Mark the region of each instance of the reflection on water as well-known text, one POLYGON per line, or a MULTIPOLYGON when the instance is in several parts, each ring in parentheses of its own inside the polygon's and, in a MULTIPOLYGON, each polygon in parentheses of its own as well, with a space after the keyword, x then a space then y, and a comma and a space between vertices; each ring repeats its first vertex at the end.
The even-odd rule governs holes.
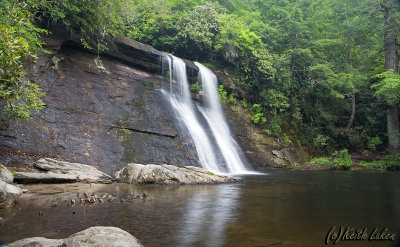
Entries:
POLYGON ((176 246, 223 246, 224 241, 226 225, 234 219, 237 206, 239 202, 239 189, 237 185, 221 185, 211 190, 204 190, 197 193, 190 198, 186 204, 182 222, 180 229, 177 233, 177 241, 176 246), (207 239, 203 237, 207 235, 207 239))
POLYGON ((375 171, 367 172, 339 171, 315 172, 273 170, 266 176, 245 176, 242 184, 178 186, 133 186, 125 184, 99 185, 43 185, 29 186, 30 193, 23 195, 19 204, 12 208, 0 210, 0 215, 5 221, 0 228, 0 244, 7 243, 23 238, 37 236, 52 238, 64 238, 74 233, 92 226, 115 226, 127 231, 136 237, 147 247, 213 246, 232 247, 269 246, 290 247, 318 247, 325 246, 325 239, 330 229, 334 226, 353 227, 357 229, 368 228, 369 233, 376 227, 382 228, 387 227, 393 232, 397 232, 396 241, 354 241, 340 242, 334 246, 398 247, 400 224, 400 173, 375 171), (66 205, 81 190, 100 194, 107 193, 114 194, 120 199, 127 199, 90 205, 86 204, 66 205), (150 198, 129 200, 131 195, 142 195, 145 192, 150 198), (51 207, 54 201, 60 202, 57 207, 51 207))

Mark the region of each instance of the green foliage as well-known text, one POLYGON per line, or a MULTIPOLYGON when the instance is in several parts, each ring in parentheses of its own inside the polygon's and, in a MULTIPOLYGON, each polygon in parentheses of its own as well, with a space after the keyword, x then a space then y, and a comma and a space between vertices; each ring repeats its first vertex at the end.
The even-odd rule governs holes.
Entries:
POLYGON ((386 159, 379 160, 369 161, 371 162, 365 161, 360 161, 357 165, 361 167, 376 168, 392 170, 399 170, 400 168, 400 156, 391 156, 389 155, 384 158, 386 159))
POLYGON ((313 144, 314 146, 315 147, 323 149, 328 146, 329 137, 322 134, 318 134, 313 140, 313 144))
POLYGON ((131 15, 133 6, 133 1, 129 0, 116 1, 110 0, 92 0, 88 1, 72 0, 64 0, 62 1, 50 1, 43 7, 45 7, 50 19, 55 22, 62 23, 68 30, 72 36, 77 35, 81 37, 82 44, 87 48, 91 48, 95 47, 98 53, 107 49, 107 45, 105 39, 107 36, 114 35, 123 31, 131 15))
POLYGON ((223 85, 219 85, 219 98, 223 101, 225 101, 227 97, 227 91, 225 90, 223 85))
POLYGON ((385 165, 383 160, 380 160, 376 161, 369 161, 371 162, 365 161, 360 161, 357 165, 361 167, 374 168, 384 168, 385 166, 385 165))
POLYGON ((285 111, 290 105, 289 100, 283 93, 278 91, 274 89, 270 89, 266 90, 263 90, 260 95, 264 100, 265 104, 270 108, 273 114, 281 113, 285 111))
POLYGON ((346 149, 344 149, 339 152, 339 156, 335 158, 334 157, 333 163, 343 167, 346 169, 348 169, 353 165, 350 154, 348 154, 348 150, 346 149))
POLYGON ((222 10, 220 9, 218 4, 210 2, 204 5, 196 7, 193 10, 183 14, 177 21, 178 28, 179 32, 177 34, 176 39, 179 40, 175 49, 177 53, 189 58, 206 57, 211 56, 213 49, 213 45, 219 32, 219 15, 222 10))
POLYGON ((285 132, 284 135, 284 142, 287 144, 292 144, 292 140, 290 139, 290 135, 289 137, 285 132))
POLYGON ((368 143, 367 141, 368 148, 372 150, 376 150, 376 146, 378 146, 382 144, 383 143, 379 137, 371 137, 373 138, 368 137, 368 143))
POLYGON ((17 176, 18 172, 12 172, 12 176, 15 177, 17 176))
POLYGON ((38 85, 31 82, 26 78, 26 73, 25 66, 33 62, 37 59, 36 52, 41 49, 42 43, 40 40, 40 34, 47 32, 43 29, 38 28, 32 23, 34 19, 33 12, 29 7, 28 2, 24 1, 6 0, 0 7, 0 99, 4 100, 3 112, 5 119, 15 119, 22 118, 27 119, 31 117, 31 112, 39 110, 43 108, 44 104, 41 98, 43 94, 38 85))
POLYGON ((253 114, 251 117, 251 120, 256 124, 258 124, 261 120, 261 123, 265 123, 266 122, 266 118, 265 118, 263 113, 262 112, 262 108, 259 104, 255 104, 252 106, 253 114))
POLYGON ((194 92, 198 93, 199 92, 202 90, 202 86, 197 82, 195 82, 195 83, 191 85, 191 91, 194 92))
POLYGON ((282 126, 282 119, 280 117, 276 116, 270 121, 268 128, 270 131, 270 135, 274 137, 279 137, 281 135, 282 131, 281 124, 282 126))
POLYGON ((329 158, 325 157, 321 157, 317 158, 313 158, 310 162, 312 164, 327 164, 331 163, 329 158))
POLYGON ((400 170, 400 157, 398 154, 397 156, 391 155, 387 155, 385 158, 385 168, 391 170, 400 170))
POLYGON ((384 72, 379 74, 374 77, 374 78, 379 81, 370 87, 376 90, 375 95, 382 98, 386 99, 391 102, 399 102, 400 98, 400 74, 396 73, 392 71, 386 71, 384 72))
POLYGON ((237 103, 237 101, 234 95, 232 94, 229 95, 228 103, 232 105, 236 105, 237 103))
MULTIPOLYGON (((106 41, 108 37, 118 34, 126 35, 137 40, 182 57, 212 64, 215 68, 223 68, 225 74, 232 79, 228 90, 221 85, 219 89, 220 99, 236 107, 239 99, 244 108, 250 108, 253 122, 260 125, 268 135, 289 140, 299 139, 303 145, 311 146, 324 152, 344 149, 357 149, 368 146, 372 151, 379 145, 386 144, 386 104, 399 102, 400 95, 400 77, 397 71, 386 71, 384 53, 384 16, 380 10, 379 1, 363 0, 346 1, 342 0, 257 1, 249 0, 238 1, 228 0, 211 1, 191 0, 180 1, 176 0, 89 0, 85 1, 73 0, 54 1, 42 0, 2 0, 0 20, 0 70, 1 78, 0 91, 4 112, 9 118, 29 117, 29 112, 42 108, 40 87, 27 80, 23 66, 35 60, 35 53, 41 46, 39 35, 45 31, 32 25, 35 16, 41 18, 40 23, 56 22, 65 26, 73 38, 80 40, 84 47, 95 50, 99 53, 107 47, 106 41), (290 136, 282 135, 282 125, 295 130, 290 136), (353 108, 353 98, 356 105, 355 118, 347 128, 353 108), (267 123, 267 112, 269 122, 267 127, 262 123, 267 123)), ((398 9, 395 9, 393 24, 399 21, 398 9)), ((198 92, 202 88, 197 84, 193 84, 191 89, 198 92)))

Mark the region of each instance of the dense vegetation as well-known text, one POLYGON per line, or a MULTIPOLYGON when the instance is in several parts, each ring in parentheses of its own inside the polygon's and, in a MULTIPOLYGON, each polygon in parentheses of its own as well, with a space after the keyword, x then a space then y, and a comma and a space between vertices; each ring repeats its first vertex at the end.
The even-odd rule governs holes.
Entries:
POLYGON ((269 135, 290 142, 296 140, 315 151, 330 154, 336 150, 341 150, 344 158, 347 154, 347 149, 353 152, 362 151, 366 157, 377 150, 383 153, 400 154, 399 118, 400 78, 398 64, 398 43, 400 15, 400 2, 393 0, 278 0, 221 0, 215 1, 193 0, 88 0, 84 1, 76 0, 51 1, 41 0, 2 0, 1 5, 0 70, 1 80, 0 95, 7 103, 6 111, 17 117, 27 117, 30 109, 39 109, 41 105, 39 88, 25 80, 22 65, 40 47, 39 34, 45 31, 34 27, 31 22, 56 22, 64 25, 73 36, 79 36, 84 46, 100 51, 107 48, 103 37, 119 33, 151 45, 158 49, 190 59, 205 62, 213 67, 227 71, 235 83, 235 90, 220 88, 231 105, 240 104, 252 113, 251 120, 269 135), (20 50, 10 51, 10 42, 15 42, 12 46, 20 50))

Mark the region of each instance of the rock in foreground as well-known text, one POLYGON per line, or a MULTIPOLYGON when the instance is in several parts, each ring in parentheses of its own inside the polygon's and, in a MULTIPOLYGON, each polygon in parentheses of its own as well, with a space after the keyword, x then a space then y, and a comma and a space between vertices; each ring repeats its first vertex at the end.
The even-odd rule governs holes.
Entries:
POLYGON ((10 184, 7 183, 1 180, 0 181, 0 208, 4 208, 8 206, 18 199, 18 197, 22 194, 22 190, 18 187, 14 185, 10 184))
POLYGON ((12 183, 13 181, 13 176, 12 174, 4 165, 0 164, 0 180, 1 180, 7 183, 12 183))
POLYGON ((99 227, 92 227, 80 232, 76 233, 65 239, 49 239, 38 237, 30 238, 19 240, 8 245, 10 247, 34 247, 38 246, 43 247, 56 247, 60 246, 77 247, 85 246, 90 247, 144 247, 137 239, 127 232, 119 228, 115 227, 99 227))
POLYGON ((115 178, 117 182, 135 184, 198 184, 221 183, 237 182, 242 180, 233 177, 214 174, 201 168, 191 166, 179 167, 171 165, 156 165, 152 164, 146 165, 132 163, 127 165, 125 168, 115 173, 115 178))

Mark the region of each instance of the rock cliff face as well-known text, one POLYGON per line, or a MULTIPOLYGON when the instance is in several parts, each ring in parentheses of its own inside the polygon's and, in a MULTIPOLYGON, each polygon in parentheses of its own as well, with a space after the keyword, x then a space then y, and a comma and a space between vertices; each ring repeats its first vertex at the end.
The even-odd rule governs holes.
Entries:
POLYGON ((161 89, 170 83, 160 75, 162 53, 148 46, 133 41, 118 37, 112 41, 111 49, 101 56, 101 67, 96 55, 83 51, 74 43, 61 38, 45 37, 46 48, 53 54, 40 54, 38 62, 30 71, 30 78, 40 84, 46 94, 45 99, 46 107, 34 116, 31 121, 19 121, 0 126, 0 162, 8 166, 29 166, 40 157, 51 157, 72 162, 89 164, 111 175, 128 163, 137 162, 159 164, 165 163, 180 166, 199 166, 194 147, 190 140, 178 132, 173 113, 168 102, 161 89))
MULTIPOLYGON (((150 46, 119 36, 107 41, 109 49, 101 54, 101 61, 95 54, 83 49, 79 43, 64 36, 63 30, 54 29, 53 36, 44 37, 45 47, 51 54, 40 53, 37 63, 30 69, 29 78, 38 83, 46 94, 44 100, 46 104, 45 108, 34 115, 32 120, 6 123, 0 121, 0 162, 7 166, 18 167, 33 167, 36 161, 44 157, 91 165, 108 174, 113 174, 129 163, 158 164, 169 164, 179 166, 200 166, 194 145, 189 137, 179 130, 182 126, 178 125, 169 103, 161 89, 169 87, 169 81, 160 75, 166 68, 162 66, 162 58, 167 55, 150 46)), ((248 157, 253 168, 292 166, 293 161, 303 162, 304 158, 297 148, 288 148, 265 136, 249 122, 249 117, 232 110, 229 106, 225 106, 226 114, 230 120, 234 134, 248 157)), ((198 68, 190 61, 185 60, 188 77, 191 82, 197 81, 198 68)), ((220 82, 229 88, 229 77, 218 74, 220 82)))

